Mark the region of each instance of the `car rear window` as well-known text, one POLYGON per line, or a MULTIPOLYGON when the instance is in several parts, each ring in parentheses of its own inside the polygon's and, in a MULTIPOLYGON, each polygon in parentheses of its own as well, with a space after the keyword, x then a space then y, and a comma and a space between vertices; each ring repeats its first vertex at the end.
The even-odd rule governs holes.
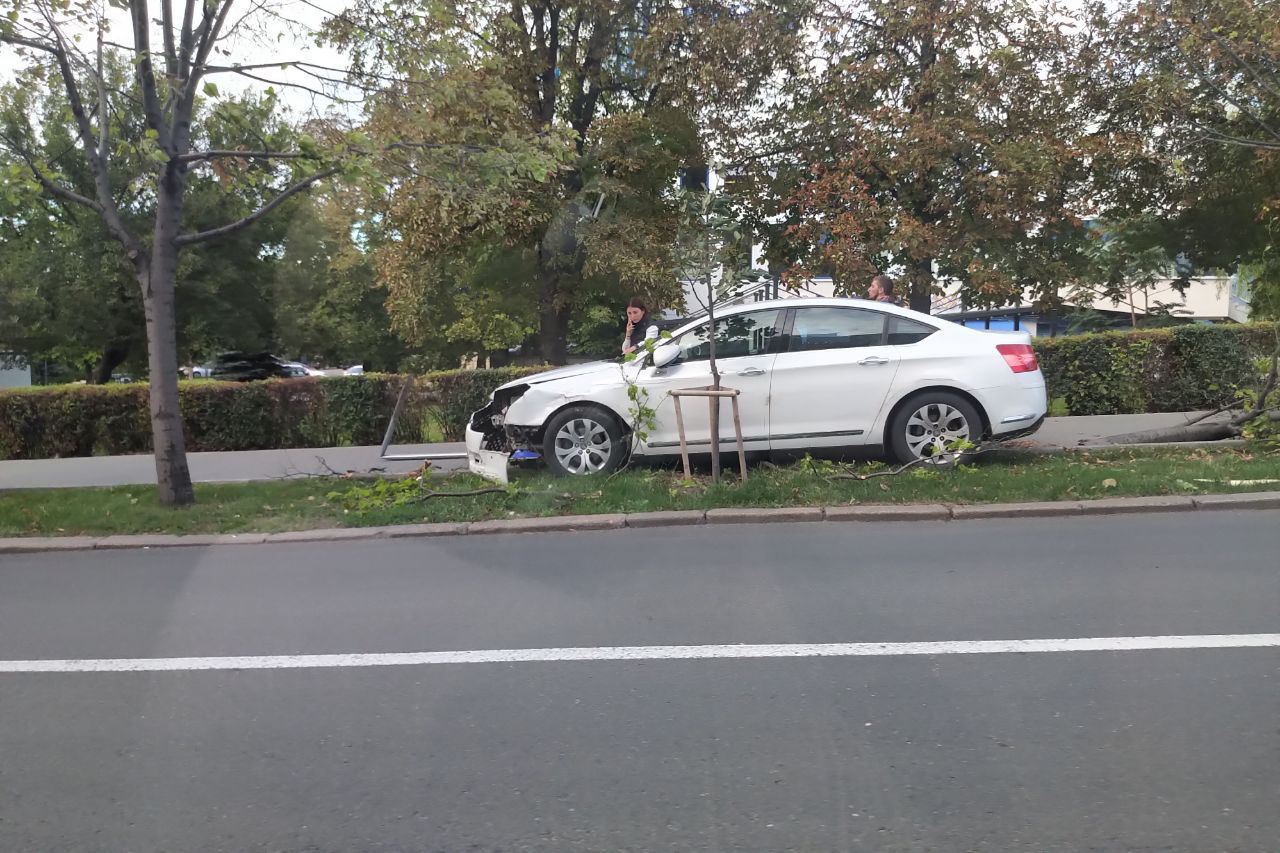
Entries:
POLYGON ((881 345, 884 329, 885 315, 878 312, 856 309, 820 307, 796 308, 789 348, 791 352, 875 346, 881 345))
POLYGON ((922 340, 937 331, 934 327, 926 324, 900 317, 895 316, 890 319, 888 334, 888 344, 893 345, 901 345, 912 344, 922 340))

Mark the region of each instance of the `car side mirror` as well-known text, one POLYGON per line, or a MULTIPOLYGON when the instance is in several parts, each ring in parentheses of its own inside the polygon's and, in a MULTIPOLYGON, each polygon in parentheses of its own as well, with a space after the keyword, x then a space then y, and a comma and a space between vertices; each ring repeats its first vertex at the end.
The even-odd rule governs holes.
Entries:
POLYGON ((679 345, 672 343, 664 343, 654 348, 652 355, 652 361, 655 368, 661 369, 673 363, 680 355, 681 351, 679 345))

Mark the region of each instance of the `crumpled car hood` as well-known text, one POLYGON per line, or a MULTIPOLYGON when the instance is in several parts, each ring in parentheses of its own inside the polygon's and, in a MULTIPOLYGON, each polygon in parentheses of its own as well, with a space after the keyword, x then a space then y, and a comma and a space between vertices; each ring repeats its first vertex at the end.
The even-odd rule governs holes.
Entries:
POLYGON ((606 373, 611 371, 618 372, 619 364, 613 361, 598 361, 588 363, 568 366, 554 369, 518 379, 500 387, 506 388, 518 385, 534 385, 556 380, 606 373))

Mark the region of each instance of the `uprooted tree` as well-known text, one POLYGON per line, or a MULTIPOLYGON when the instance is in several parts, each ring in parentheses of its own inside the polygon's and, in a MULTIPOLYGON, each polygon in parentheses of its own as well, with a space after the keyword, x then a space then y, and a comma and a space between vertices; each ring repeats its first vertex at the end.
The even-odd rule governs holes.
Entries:
POLYGON ((7 123, 0 141, 25 167, 29 179, 50 197, 91 210, 99 216, 110 236, 121 244, 142 293, 148 353, 152 431, 159 497, 165 505, 185 505, 194 502, 179 409, 175 290, 180 252, 185 248, 231 235, 259 220, 289 198, 341 169, 308 137, 288 151, 254 132, 237 132, 233 114, 216 129, 197 112, 197 99, 220 96, 211 75, 245 73, 245 66, 223 65, 234 36, 264 10, 262 4, 239 9, 236 0, 189 0, 177 9, 171 0, 161 0, 157 10, 146 0, 129 0, 126 5, 132 27, 131 45, 109 42, 105 8, 87 0, 68 2, 6 0, 0 14, 0 42, 19 54, 22 79, 34 86, 46 84, 64 88, 81 169, 91 178, 92 192, 78 192, 70 178, 44 157, 40 138, 47 128, 29 120, 7 123), (262 188, 266 199, 255 211, 199 232, 186 230, 185 206, 190 172, 208 168, 228 183, 247 182, 262 188), (139 154, 153 166, 140 177, 121 182, 116 159, 139 154), (117 50, 134 73, 126 86, 117 86, 108 71, 117 50), (79 46, 86 35, 95 47, 87 51, 79 46))

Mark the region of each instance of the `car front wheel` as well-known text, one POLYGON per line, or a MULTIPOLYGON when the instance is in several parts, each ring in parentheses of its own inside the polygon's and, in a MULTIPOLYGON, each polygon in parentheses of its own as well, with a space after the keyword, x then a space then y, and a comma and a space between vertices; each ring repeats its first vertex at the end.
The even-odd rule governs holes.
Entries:
POLYGON ((947 462, 954 460, 953 451, 963 442, 976 445, 981 439, 983 430, 981 418, 972 404, 958 395, 945 392, 928 392, 911 399, 896 413, 889 427, 889 448, 898 462, 904 464, 920 459, 928 461, 947 462))
POLYGON ((626 443, 622 428, 613 416, 595 408, 578 406, 567 409, 559 413, 548 422, 543 439, 544 458, 549 469, 555 474, 581 476, 612 473, 621 465, 626 452, 626 443))

